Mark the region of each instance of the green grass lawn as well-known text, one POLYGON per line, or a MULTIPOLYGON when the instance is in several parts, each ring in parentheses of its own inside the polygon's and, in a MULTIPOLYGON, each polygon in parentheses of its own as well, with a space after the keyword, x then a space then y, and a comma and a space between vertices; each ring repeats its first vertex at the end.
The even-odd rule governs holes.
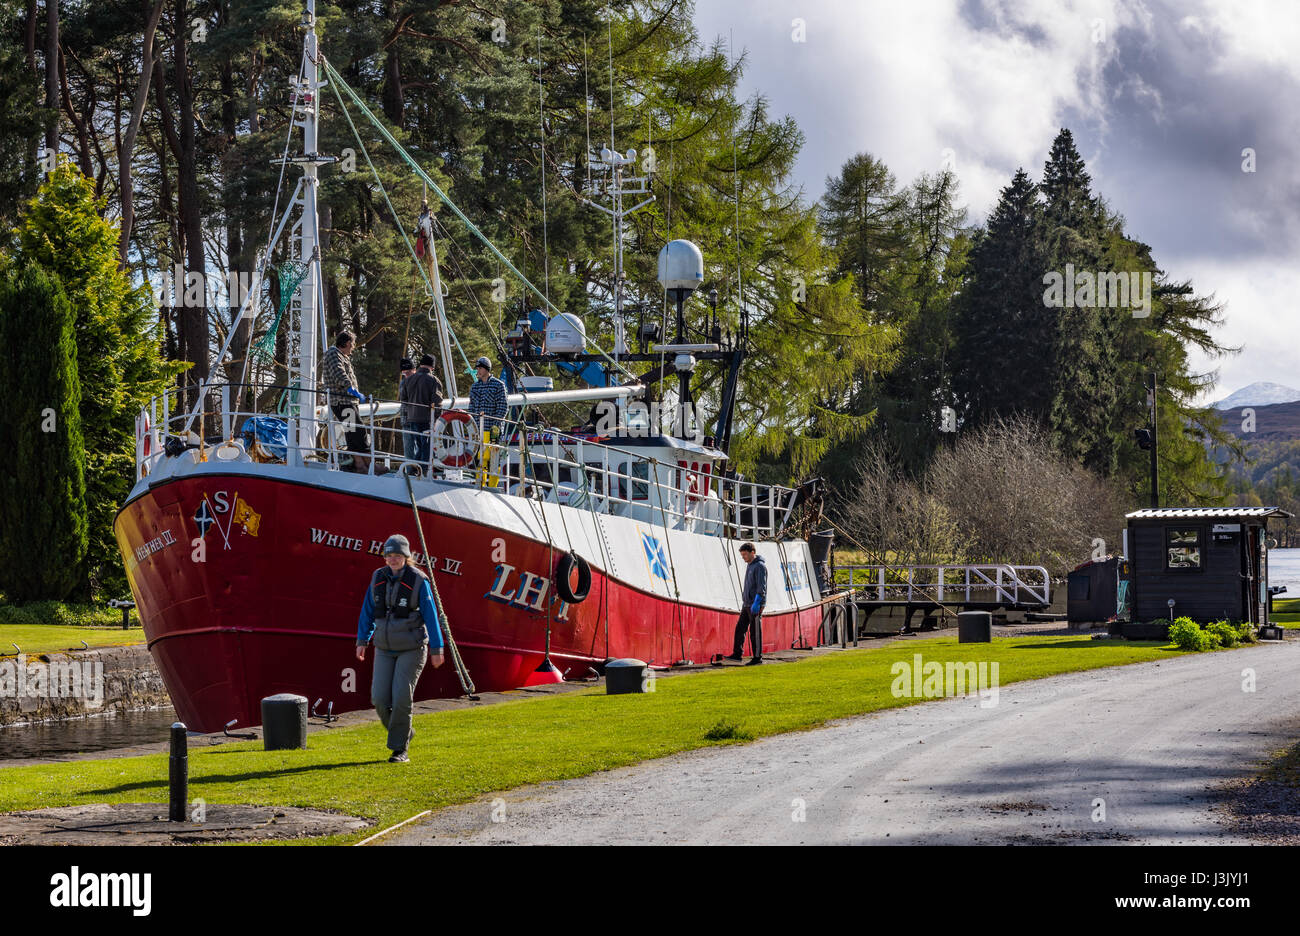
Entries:
POLYGON ((0 625, 0 654, 12 655, 17 652, 11 644, 17 644, 26 655, 31 655, 59 650, 82 649, 82 639, 91 647, 99 647, 143 643, 145 638, 139 626, 126 630, 120 628, 38 625, 0 625))
MULTIPOLYGON (((1162 659, 1180 654, 1169 644, 1029 636, 959 646, 954 637, 895 643, 757 668, 735 668, 658 680, 651 694, 606 696, 602 688, 559 696, 418 715, 410 765, 388 765, 383 730, 378 722, 311 734, 307 750, 264 752, 259 742, 233 743, 190 751, 190 796, 207 802, 302 806, 336 810, 373 820, 372 830, 319 841, 351 842, 417 813, 468 801, 482 794, 536 782, 572 778, 686 750, 735 740, 708 741, 705 734, 753 738, 819 725, 831 719, 900 706, 923 700, 893 697, 891 664, 920 653, 925 661, 999 662, 999 685, 1066 672, 1162 659), (716 731, 720 720, 735 728, 716 731)), ((167 755, 159 755, 0 769, 0 811, 100 802, 166 802, 167 755)))
POLYGON ((1269 617, 1272 622, 1280 625, 1284 628, 1291 629, 1300 628, 1300 598, 1279 599, 1275 598, 1273 604, 1273 610, 1269 617))

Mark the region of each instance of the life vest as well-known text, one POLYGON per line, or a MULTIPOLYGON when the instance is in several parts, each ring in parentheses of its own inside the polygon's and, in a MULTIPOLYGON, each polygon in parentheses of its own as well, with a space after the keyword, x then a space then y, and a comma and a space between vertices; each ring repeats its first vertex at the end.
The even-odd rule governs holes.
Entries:
POLYGON ((390 608, 387 600, 388 584, 387 567, 380 568, 372 575, 371 598, 374 620, 373 644, 380 649, 397 652, 417 649, 426 643, 428 639, 424 621, 419 606, 419 585, 423 577, 415 568, 407 565, 396 588, 394 607, 390 608))

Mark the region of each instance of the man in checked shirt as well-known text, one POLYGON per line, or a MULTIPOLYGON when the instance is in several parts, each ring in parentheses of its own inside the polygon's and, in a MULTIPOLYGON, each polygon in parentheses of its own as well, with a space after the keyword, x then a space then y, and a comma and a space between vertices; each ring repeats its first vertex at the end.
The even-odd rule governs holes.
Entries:
POLYGON ((484 355, 476 360, 477 379, 470 387, 469 413, 475 418, 476 426, 493 431, 494 438, 506 418, 507 411, 507 396, 505 382, 491 375, 491 361, 484 355))

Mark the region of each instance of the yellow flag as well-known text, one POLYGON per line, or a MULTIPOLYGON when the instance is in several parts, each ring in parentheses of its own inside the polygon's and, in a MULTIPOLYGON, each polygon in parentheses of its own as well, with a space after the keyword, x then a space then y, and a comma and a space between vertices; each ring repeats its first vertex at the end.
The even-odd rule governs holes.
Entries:
POLYGON ((257 537, 260 523, 260 514, 254 511, 242 497, 237 497, 233 511, 232 522, 242 525, 247 534, 257 537))

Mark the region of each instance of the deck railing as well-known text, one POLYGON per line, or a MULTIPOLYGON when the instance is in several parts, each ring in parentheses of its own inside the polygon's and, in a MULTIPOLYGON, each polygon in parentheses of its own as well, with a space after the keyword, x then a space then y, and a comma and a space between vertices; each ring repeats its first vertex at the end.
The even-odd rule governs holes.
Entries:
POLYGON ((198 416, 180 404, 180 391, 172 390, 154 399, 136 418, 136 479, 156 471, 164 459, 301 465, 376 475, 402 472, 608 514, 636 517, 654 525, 737 538, 768 539, 780 534, 794 504, 794 489, 715 474, 707 456, 690 457, 676 450, 685 463, 661 460, 648 451, 612 445, 592 435, 521 423, 516 419, 468 418, 451 410, 443 431, 420 433, 402 428, 400 401, 370 400, 362 403, 349 399, 337 408, 350 417, 339 420, 329 392, 315 392, 316 444, 308 448, 297 444, 299 420, 291 401, 297 393, 296 388, 259 388, 265 403, 260 409, 240 404, 242 385, 218 384, 208 387, 198 416), (251 418, 270 416, 283 421, 287 434, 282 444, 270 445, 245 432, 251 418), (370 452, 351 452, 346 441, 349 431, 367 434, 370 452), (428 446, 429 457, 416 459, 417 442, 428 446))

